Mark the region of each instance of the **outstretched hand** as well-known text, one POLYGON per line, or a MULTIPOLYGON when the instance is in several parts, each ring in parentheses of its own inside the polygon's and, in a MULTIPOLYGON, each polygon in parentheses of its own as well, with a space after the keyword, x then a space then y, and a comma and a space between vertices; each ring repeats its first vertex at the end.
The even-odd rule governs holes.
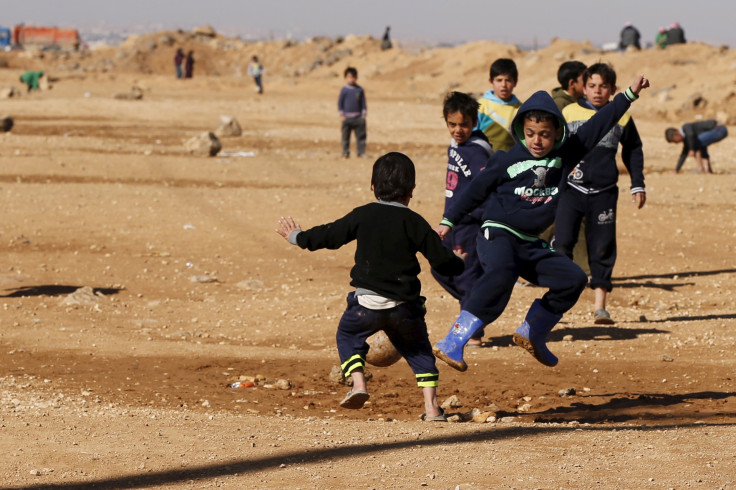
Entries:
POLYGON ((630 86, 631 89, 634 94, 639 95, 640 91, 650 86, 649 80, 642 75, 639 75, 630 86))
POLYGON ((290 217, 281 217, 278 221, 281 229, 277 228, 275 231, 284 238, 288 240, 291 233, 296 230, 301 231, 300 225, 296 224, 294 220, 290 217))
POLYGON ((436 232, 439 236, 441 240, 444 240, 446 236, 449 232, 450 231, 450 227, 446 225, 439 225, 435 230, 436 232))

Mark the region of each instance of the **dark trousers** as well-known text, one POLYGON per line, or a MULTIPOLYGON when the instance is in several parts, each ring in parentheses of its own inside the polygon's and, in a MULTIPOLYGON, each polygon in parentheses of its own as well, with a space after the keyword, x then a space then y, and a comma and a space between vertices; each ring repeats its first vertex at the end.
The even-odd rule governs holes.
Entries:
POLYGON ((548 289, 541 299, 542 306, 549 312, 562 315, 575 305, 587 282, 587 275, 566 256, 551 249, 545 240, 527 241, 519 238, 505 230, 491 227, 482 229, 478 239, 478 253, 484 272, 473 288, 466 310, 482 320, 486 324, 491 323, 501 315, 508 303, 516 281, 520 277, 534 284, 548 289))
MULTIPOLYGON (((443 241, 443 246, 452 250, 460 246, 467 255, 465 259, 465 270, 458 276, 445 276, 432 269, 431 273, 440 285, 451 295, 460 302, 460 310, 465 310, 473 287, 484 272, 477 253, 477 239, 480 228, 480 223, 461 224, 455 226, 448 234, 443 241)), ((474 333, 472 337, 479 339, 485 334, 482 327, 474 333)))
POLYGON ((255 75, 254 77, 253 75, 254 82, 256 85, 258 89, 258 93, 263 93, 263 88, 261 75, 255 75))
POLYGON ((559 200, 556 217, 554 246, 556 250, 571 258, 579 234, 581 219, 585 219, 585 234, 587 245, 588 259, 591 275, 590 288, 601 288, 611 291, 612 287, 611 278, 617 255, 616 232, 616 218, 618 195, 618 187, 595 194, 584 194, 573 189, 569 188, 562 193, 559 200))
POLYGON ((367 131, 365 118, 358 116, 351 118, 345 118, 342 123, 341 134, 342 132, 342 149, 343 155, 349 155, 350 139, 350 133, 354 131, 357 144, 357 154, 360 156, 365 154, 367 131))
POLYGON ((336 337, 341 366, 357 355, 361 357, 362 365, 370 348, 365 339, 382 329, 398 351, 406 360, 416 375, 438 374, 432 349, 428 336, 425 318, 424 298, 401 304, 393 308, 382 310, 371 310, 360 305, 353 291, 347 295, 347 307, 339 322, 336 337))

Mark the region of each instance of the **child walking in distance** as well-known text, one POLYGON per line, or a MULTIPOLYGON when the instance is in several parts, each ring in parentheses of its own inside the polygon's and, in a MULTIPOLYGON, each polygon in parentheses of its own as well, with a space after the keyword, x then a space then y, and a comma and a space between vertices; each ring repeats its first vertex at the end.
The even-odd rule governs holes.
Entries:
POLYGON ((252 58, 247 70, 249 75, 253 78, 256 88, 258 94, 263 94, 263 88, 262 75, 264 71, 264 68, 255 54, 252 58))
POLYGON ((360 158, 365 157, 367 132, 366 127, 366 118, 367 110, 366 99, 364 89, 357 84, 358 74, 357 69, 353 67, 348 67, 344 72, 344 77, 346 84, 341 90, 338 99, 338 109, 342 122, 342 154, 343 158, 350 158, 350 133, 354 131, 357 145, 357 156, 360 158))
POLYGON ((698 172, 703 173, 713 173, 708 152, 708 146, 725 138, 728 133, 726 127, 711 119, 684 124, 680 129, 674 128, 667 128, 665 132, 665 138, 670 143, 683 143, 683 147, 676 166, 676 174, 680 171, 688 156, 695 156, 698 167, 698 172))
POLYGON ((518 71, 514 61, 506 58, 499 58, 493 62, 490 68, 490 76, 489 80, 492 88, 486 92, 479 100, 480 108, 478 112, 478 121, 476 127, 485 134, 495 151, 507 151, 514 145, 514 140, 510 132, 509 123, 513 118, 517 110, 521 105, 521 101, 512 93, 518 81, 518 71))
MULTIPOLYGON (((448 156, 445 197, 445 211, 449 210, 464 190, 483 169, 493 151, 485 135, 479 130, 472 130, 477 123, 479 103, 467 94, 459 92, 450 92, 444 100, 443 115, 452 139, 447 151, 448 156)), ((478 207, 462 218, 458 224, 448 233, 443 242, 446 248, 468 254, 465 258, 465 272, 456 276, 446 276, 433 269, 432 273, 436 280, 459 302, 462 311, 469 298, 473 285, 483 272, 476 250, 476 240, 482 221, 482 208, 478 207)), ((468 341, 468 347, 481 347, 484 333, 483 328, 479 328, 468 341)))
MULTIPOLYGON (((616 216, 619 191, 617 184, 619 174, 616 163, 617 147, 621 144, 623 162, 630 176, 632 200, 639 210, 644 206, 646 199, 643 170, 644 160, 641 140, 633 119, 627 112, 599 143, 575 167, 567 177, 567 186, 560 196, 556 215, 554 248, 572 259, 581 221, 585 219, 585 235, 591 279, 589 285, 595 292, 594 319, 595 324, 615 324, 606 308, 607 295, 612 289, 611 277, 617 254, 616 237, 616 216)), ((573 134, 609 102, 616 90, 616 73, 609 64, 597 63, 588 68, 583 75, 586 98, 565 107, 562 113, 567 123, 568 131, 573 134)))
POLYGON ((534 284, 549 289, 542 298, 533 302, 524 320, 513 336, 514 342, 528 351, 540 362, 548 366, 555 366, 559 360, 546 347, 547 335, 562 317, 575 303, 587 283, 587 275, 566 256, 550 249, 547 242, 538 238, 539 234, 553 223, 561 185, 576 163, 593 148, 624 114, 642 89, 649 86, 648 80, 640 75, 625 93, 617 96, 571 136, 567 134, 565 120, 549 94, 543 91, 536 92, 522 105, 514 119, 512 125, 517 142, 510 151, 494 153, 484 171, 477 176, 445 215, 437 231, 443 239, 453 226, 479 205, 484 204, 483 220, 477 248, 484 272, 472 289, 470 299, 445 338, 434 346, 435 356, 462 372, 468 368, 463 356, 464 346, 475 331, 499 317, 508 303, 516 280, 521 277, 534 284))
POLYGON ((364 373, 365 360, 369 349, 366 339, 382 329, 401 355, 405 358, 415 374, 418 386, 422 388, 425 405, 424 421, 446 421, 436 397, 439 374, 426 328, 424 299, 420 294, 421 285, 418 277, 420 266, 415 254, 422 253, 434 269, 446 275, 460 274, 464 268, 463 260, 443 246, 438 236, 421 216, 407 208, 415 187, 415 168, 411 160, 404 154, 393 152, 380 157, 373 165, 371 188, 378 200, 357 208, 336 221, 303 231, 290 217, 280 219, 278 233, 293 244, 311 251, 324 248, 334 250, 356 239, 355 264, 351 271, 351 286, 356 288, 347 295, 347 307, 338 325, 336 339, 343 375, 352 377, 353 386, 339 405, 344 408, 360 409, 369 398, 364 373))

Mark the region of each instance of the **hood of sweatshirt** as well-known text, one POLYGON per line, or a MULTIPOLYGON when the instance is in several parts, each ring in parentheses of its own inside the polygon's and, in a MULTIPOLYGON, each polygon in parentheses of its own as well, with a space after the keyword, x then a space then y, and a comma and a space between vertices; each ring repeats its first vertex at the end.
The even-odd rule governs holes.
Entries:
POLYGON ((554 150, 560 148, 567 138, 568 134, 565 120, 551 96, 545 91, 539 91, 536 92, 531 96, 522 104, 512 122, 513 134, 515 140, 527 148, 524 132, 524 114, 534 110, 543 111, 552 114, 557 118, 559 125, 563 130, 561 139, 555 142, 554 150))

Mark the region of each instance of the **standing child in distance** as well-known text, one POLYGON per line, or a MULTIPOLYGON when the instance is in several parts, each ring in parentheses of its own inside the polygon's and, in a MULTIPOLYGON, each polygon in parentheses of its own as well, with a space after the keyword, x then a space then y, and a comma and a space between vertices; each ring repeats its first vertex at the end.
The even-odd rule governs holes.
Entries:
MULTIPOLYGON (((632 202, 640 209, 645 205, 646 197, 643 170, 644 160, 641 140, 632 117, 627 112, 608 133, 575 167, 567 177, 567 186, 560 196, 555 223, 555 249, 571 258, 579 232, 581 220, 585 219, 585 236, 591 277, 589 286, 595 291, 594 320, 596 324, 615 324, 606 308, 607 295, 612 289, 611 277, 617 254, 616 239, 616 218, 618 195, 618 171, 616 163, 617 147, 621 144, 622 159, 631 179, 632 202)), ((612 67, 605 63, 596 63, 585 70, 584 78, 586 99, 582 99, 576 104, 569 105, 561 112, 567 123, 567 129, 573 134, 599 111, 609 103, 616 90, 616 74, 612 67)))
POLYGON ((341 133, 342 131, 342 154, 343 158, 349 158, 350 135, 354 131, 357 144, 357 156, 360 158, 365 156, 367 130, 366 129, 366 121, 367 107, 365 94, 363 88, 357 84, 358 74, 357 69, 353 67, 348 67, 344 72, 344 77, 346 84, 340 91, 338 99, 338 109, 342 122, 341 133))
POLYGON ((476 177, 445 216, 436 231, 442 237, 467 214, 482 204, 484 221, 478 240, 478 252, 484 271, 474 286, 467 304, 445 338, 436 344, 433 350, 437 357, 460 371, 468 369, 463 357, 464 346, 476 330, 498 318, 508 303, 516 280, 521 277, 532 283, 549 289, 541 298, 534 301, 521 325, 513 334, 513 341, 533 355, 538 361, 548 366, 555 366, 559 360, 546 347, 546 337, 565 313, 575 304, 587 282, 587 275, 566 256, 550 249, 548 243, 537 236, 554 222, 560 188, 575 164, 596 145, 624 114, 639 92, 650 83, 641 75, 624 94, 619 94, 575 133, 568 136, 565 120, 549 94, 543 91, 536 92, 521 106, 512 124, 517 143, 507 152, 495 152, 484 171, 476 177))
MULTIPOLYGON (((444 100, 443 115, 452 139, 448 148, 448 156, 445 197, 445 211, 449 210, 464 190, 469 186, 471 181, 484 169, 487 161, 493 151, 485 135, 479 130, 472 130, 477 123, 479 103, 467 94, 459 92, 450 92, 444 100)), ((448 233, 443 242, 444 246, 451 250, 457 250, 467 254, 465 258, 465 272, 456 276, 443 275, 433 269, 432 274, 435 278, 455 299, 459 300, 461 309, 465 306, 475 281, 481 276, 483 271, 476 250, 476 241, 481 224, 482 208, 478 207, 461 219, 459 223, 448 233)), ((481 327, 468 341, 468 347, 481 347, 484 332, 481 327)))
POLYGON ((174 60, 175 67, 176 71, 176 78, 181 79, 183 75, 183 68, 182 68, 185 56, 183 50, 180 48, 178 48, 175 55, 174 60))
POLYGON ((480 105, 478 113, 478 122, 475 129, 480 129, 486 136, 495 151, 507 151, 513 146, 514 141, 509 128, 509 123, 513 118, 521 104, 520 100, 512 93, 518 81, 518 71, 514 61, 506 58, 499 58, 493 62, 490 68, 490 81, 492 88, 486 92, 478 101, 480 105))
POLYGON ((262 74, 264 69, 257 56, 254 54, 248 67, 248 75, 252 77, 256 86, 256 90, 258 94, 263 94, 262 74))
MULTIPOLYGON (((586 65, 579 61, 566 61, 559 66, 557 74, 557 79, 560 85, 551 91, 552 97, 560 111, 569 105, 577 102, 585 96, 584 91, 583 75, 586 69, 586 65)), ((578 265, 587 273, 589 273, 588 259, 584 232, 585 228, 585 222, 583 221, 580 227, 580 231, 576 245, 574 249, 574 261, 578 265)), ((554 224, 539 236, 554 246, 553 239, 555 229, 554 224)))
POLYGON ((688 156, 695 156, 699 173, 713 173, 708 152, 708 146, 725 138, 728 133, 726 127, 711 119, 684 124, 679 130, 676 128, 667 128, 665 132, 665 137, 668 142, 673 143, 683 143, 683 147, 676 166, 676 174, 680 171, 688 156))
POLYGON ((393 152, 380 157, 373 165, 371 188, 378 201, 361 206, 334 222, 302 231, 291 217, 280 219, 278 233, 293 244, 312 251, 323 248, 336 249, 356 239, 355 264, 351 271, 351 285, 357 288, 347 295, 347 307, 338 325, 336 338, 343 376, 352 376, 353 386, 339 406, 359 410, 369 398, 364 373, 365 360, 369 349, 366 339, 382 329, 398 351, 407 361, 415 374, 418 386, 422 388, 425 405, 424 419, 430 421, 445 421, 444 413, 437 403, 436 392, 439 376, 424 320, 426 311, 418 277, 421 267, 415 255, 420 251, 438 272, 449 275, 462 273, 464 261, 442 245, 438 236, 421 216, 407 208, 415 187, 415 169, 411 160, 404 154, 393 152))

